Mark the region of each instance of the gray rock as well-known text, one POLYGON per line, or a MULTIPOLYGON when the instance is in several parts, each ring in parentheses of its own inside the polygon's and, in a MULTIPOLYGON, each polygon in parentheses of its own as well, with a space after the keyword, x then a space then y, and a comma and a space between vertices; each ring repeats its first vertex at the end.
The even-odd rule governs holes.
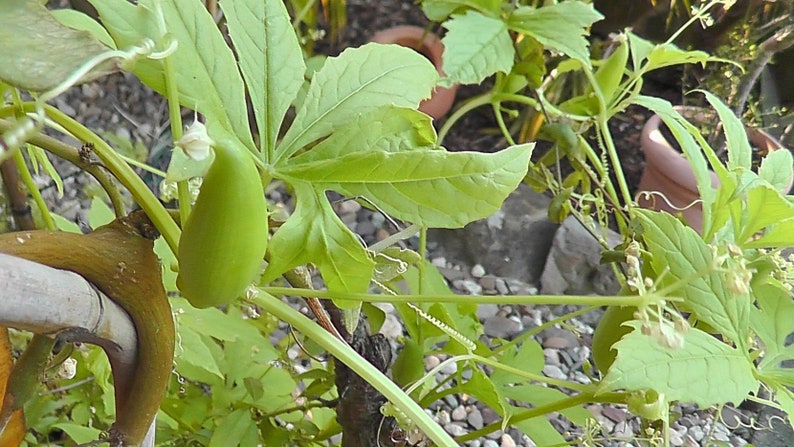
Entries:
POLYGON ((480 304, 477 309, 477 315, 478 319, 482 321, 494 317, 498 313, 499 309, 498 305, 494 304, 480 304))
POLYGON ((486 335, 490 337, 505 339, 518 334, 523 330, 523 326, 520 321, 516 321, 501 315, 497 315, 491 318, 490 318, 485 321, 483 329, 486 335))
POLYGON ((475 407, 474 407, 467 417, 467 421, 471 427, 477 430, 481 429, 484 425, 483 417, 481 411, 475 407))
MULTIPOLYGON (((619 291, 619 285, 609 264, 600 264, 601 248, 598 243, 579 221, 570 215, 555 234, 546 264, 540 279, 542 293, 555 295, 564 294, 589 294, 612 295, 619 291)), ((620 235, 608 230, 608 242, 611 247, 621 243, 620 235)))
POLYGON ((567 380, 567 376, 560 367, 555 365, 548 364, 543 367, 542 373, 550 378, 561 380, 567 380))
POLYGON ((547 219, 547 210, 550 199, 522 184, 505 201, 500 211, 486 219, 473 222, 462 229, 436 229, 428 231, 428 238, 439 243, 447 259, 455 259, 468 265, 480 264, 487 272, 500 277, 516 278, 528 283, 536 283, 541 275, 554 233, 558 226, 547 219))
POLYGON ((504 434, 501 439, 501 442, 500 447, 516 447, 516 445, 515 441, 510 435, 506 434, 504 434))
POLYGON ((468 431, 462 426, 456 423, 451 423, 443 426, 446 432, 455 437, 465 435, 468 431))
POLYGON ((453 421, 461 421, 467 418, 467 412, 464 406, 460 405, 453 409, 451 413, 451 417, 453 421))

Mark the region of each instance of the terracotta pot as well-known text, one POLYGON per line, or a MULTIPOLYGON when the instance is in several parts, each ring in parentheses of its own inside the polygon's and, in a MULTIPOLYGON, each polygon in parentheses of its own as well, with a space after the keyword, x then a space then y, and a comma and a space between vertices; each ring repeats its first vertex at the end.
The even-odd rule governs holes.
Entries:
MULTIPOLYGON (((661 118, 654 114, 643 127, 641 138, 641 145, 647 162, 639 184, 638 191, 654 191, 663 194, 667 200, 657 195, 646 197, 642 194, 638 199, 638 204, 643 207, 682 215, 692 228, 699 232, 702 228, 702 205, 698 202, 699 196, 696 180, 688 160, 667 141, 660 130, 661 118)), ((775 150, 783 147, 774 137, 758 129, 747 128, 748 138, 752 145, 762 150, 775 150)), ((713 187, 718 187, 720 183, 715 173, 709 171, 713 187)), ((785 192, 791 189, 790 185, 785 192)))
MULTIPOLYGON (((370 40, 377 43, 388 44, 396 44, 414 49, 429 59, 436 68, 440 76, 445 76, 442 67, 442 58, 444 47, 437 35, 427 32, 424 28, 413 26, 397 26, 376 33, 370 40)), ((457 85, 448 88, 436 87, 430 98, 421 102, 418 109, 437 120, 448 112, 454 103, 457 85)))

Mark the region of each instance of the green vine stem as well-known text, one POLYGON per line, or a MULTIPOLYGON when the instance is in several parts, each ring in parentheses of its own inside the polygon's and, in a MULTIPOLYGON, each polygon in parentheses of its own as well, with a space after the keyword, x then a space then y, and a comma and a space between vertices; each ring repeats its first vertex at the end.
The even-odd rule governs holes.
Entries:
MULTIPOLYGON (((117 217, 123 216, 125 212, 123 200, 112 176, 101 166, 97 164, 88 163, 82 160, 77 149, 67 144, 48 136, 42 134, 38 134, 31 137, 28 142, 72 163, 76 166, 92 175, 97 181, 110 198, 111 204, 117 217)), ((14 123, 8 120, 0 119, 0 133, 8 131, 14 127, 14 123)))
MULTIPOLYGON (((132 168, 119 157, 111 146, 90 130, 53 106, 44 105, 46 116, 62 127, 81 142, 93 144, 95 153, 105 165, 131 193, 136 201, 146 213, 163 237, 173 252, 176 253, 181 230, 170 216, 167 211, 132 168)), ((38 105, 33 102, 26 102, 21 105, 26 112, 35 112, 38 105)), ((0 109, 0 116, 8 112, 3 109, 0 109)))
POLYGON ((527 295, 497 296, 441 295, 425 294, 419 295, 383 295, 360 293, 337 292, 325 290, 300 289, 285 287, 260 287, 261 291, 274 295, 284 295, 308 297, 325 298, 336 300, 349 300, 375 303, 379 302, 400 303, 407 302, 416 303, 487 304, 525 304, 570 305, 593 306, 624 306, 643 307, 670 299, 671 298, 659 293, 650 292, 644 295, 622 296, 557 295, 527 295))
POLYGON ((393 404, 406 414, 435 444, 441 447, 457 447, 457 445, 442 428, 426 415, 423 409, 406 394, 392 381, 352 349, 331 335, 324 329, 300 313, 270 294, 266 288, 260 288, 251 294, 251 300, 256 304, 279 319, 288 323, 325 349, 332 355, 349 367, 357 374, 373 386, 380 392, 393 404))
POLYGON ((438 133, 437 144, 441 145, 446 135, 454 124, 470 111, 482 106, 490 104, 492 96, 492 93, 486 93, 472 98, 458 107, 453 114, 448 117, 444 124, 440 129, 438 133))
POLYGON ((21 151, 14 151, 13 159, 21 179, 29 193, 32 197, 36 205, 39 210, 44 221, 44 225, 49 229, 54 230, 56 227, 55 223, 45 201, 36 185, 34 180, 29 171, 21 151))

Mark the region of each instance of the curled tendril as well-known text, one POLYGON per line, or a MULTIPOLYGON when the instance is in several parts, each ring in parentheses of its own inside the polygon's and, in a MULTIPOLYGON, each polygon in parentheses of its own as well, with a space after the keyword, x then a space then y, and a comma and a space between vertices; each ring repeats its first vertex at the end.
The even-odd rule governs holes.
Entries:
POLYGON ((663 194, 657 191, 639 191, 635 196, 635 203, 639 198, 643 198, 647 200, 655 200, 656 196, 660 198, 671 208, 677 211, 684 211, 689 209, 703 202, 701 199, 697 199, 683 207, 679 207, 672 204, 668 198, 663 194))

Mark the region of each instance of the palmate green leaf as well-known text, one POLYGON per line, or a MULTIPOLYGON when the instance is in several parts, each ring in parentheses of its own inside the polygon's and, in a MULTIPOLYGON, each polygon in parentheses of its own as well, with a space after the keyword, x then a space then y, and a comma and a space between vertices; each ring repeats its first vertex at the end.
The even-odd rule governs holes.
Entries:
POLYGON ((651 42, 631 32, 627 32, 628 40, 629 40, 632 64, 634 71, 639 71, 642 66, 642 62, 644 61, 654 48, 654 44, 651 42))
POLYGON ((292 182, 297 198, 297 204, 294 212, 273 236, 269 243, 269 251, 272 255, 263 277, 263 282, 271 281, 290 268, 311 262, 318 266, 329 290, 356 292, 365 292, 369 284, 374 268, 374 264, 357 238, 335 214, 322 189, 301 181, 292 182))
POLYGON ((94 19, 86 14, 74 9, 63 8, 65 9, 49 10, 53 17, 65 26, 78 30, 87 31, 99 41, 110 48, 116 48, 112 38, 105 29, 94 19))
MULTIPOLYGON (((736 242, 742 246, 748 245, 758 247, 773 247, 778 245, 766 245, 770 240, 764 241, 764 236, 753 241, 753 236, 762 229, 770 225, 776 225, 794 218, 794 205, 790 202, 778 191, 769 185, 760 184, 747 191, 746 210, 741 227, 741 233, 736 242)), ((788 246, 794 245, 794 234, 789 233, 788 246)), ((775 234, 780 234, 778 230, 775 234)))
POLYGON ((634 330, 614 345, 618 353, 615 361, 599 386, 599 392, 607 392, 624 389, 631 391, 653 390, 664 395, 667 401, 693 402, 703 407, 730 402, 737 404, 746 398, 749 393, 757 390, 758 383, 754 376, 754 367, 744 352, 723 343, 711 335, 693 327, 684 336, 684 346, 678 349, 665 348, 653 338, 642 334, 639 321, 627 322, 634 330))
POLYGON ((249 92, 260 135, 261 146, 269 149, 264 152, 270 154, 274 147, 283 118, 292 101, 303 83, 303 76, 306 69, 298 40, 290 22, 289 16, 283 1, 279 0, 224 0, 220 3, 226 17, 230 35, 239 59, 239 64, 249 92))
MULTIPOLYGON (((238 140, 253 151, 254 146, 250 131, 244 93, 244 85, 231 50, 225 42, 213 19, 199 1, 180 1, 176 2, 158 2, 164 16, 168 35, 179 43, 171 58, 175 71, 180 104, 197 111, 207 117, 207 125, 210 136, 217 141, 238 140)), ((153 0, 142 1, 136 7, 125 0, 90 0, 98 12, 103 23, 120 49, 142 44, 147 39, 153 39, 161 50, 168 44, 168 39, 159 35, 153 0)), ((162 94, 166 93, 163 65, 161 60, 141 59, 136 62, 133 71, 143 83, 162 94)))
MULTIPOLYGON (((523 383, 518 385, 500 388, 504 397, 520 402, 530 403, 534 407, 553 404, 568 398, 564 393, 558 390, 539 385, 528 383, 523 383)), ((548 418, 544 416, 537 417, 513 424, 523 431, 538 445, 565 445, 565 441, 559 433, 551 424, 548 418)), ((587 423, 588 419, 592 419, 592 414, 581 406, 574 406, 562 410, 561 414, 577 425, 583 426, 587 423)), ((527 409, 513 407, 513 414, 519 414, 527 409)))
POLYGON ((473 396, 478 400, 484 403, 503 417, 506 418, 510 417, 512 407, 508 405, 507 400, 493 382, 479 369, 473 367, 471 377, 467 380, 463 381, 457 388, 460 392, 473 396))
POLYGON ((661 288, 681 281, 671 293, 684 299, 681 305, 693 312, 696 318, 708 324, 742 348, 747 345, 750 308, 752 304, 749 294, 734 295, 728 290, 724 274, 714 271, 712 264, 713 256, 709 248, 692 228, 686 226, 670 214, 646 210, 635 209, 634 213, 641 223, 643 230, 643 238, 651 255, 651 264, 657 275, 661 277, 661 288))
POLYGON ((584 36, 588 33, 588 28, 592 23, 603 19, 603 15, 596 11, 592 6, 579 1, 567 1, 538 8, 524 6, 517 8, 507 21, 508 27, 512 30, 530 35, 546 47, 563 53, 587 66, 590 66, 588 43, 584 36))
POLYGON ((695 90, 703 93, 708 101, 717 112, 719 117, 725 134, 728 154, 728 169, 734 169, 741 168, 749 170, 752 168, 752 150, 750 146, 744 124, 742 122, 725 103, 713 94, 704 90, 695 90))
MULTIPOLYGON (((25 0, 3 0, 0 18, 0 61, 0 80, 18 88, 40 92, 50 90, 66 80, 79 68, 93 58, 110 50, 86 31, 79 31, 61 24, 40 2, 25 0)), ((91 70, 80 78, 81 83, 116 71, 115 63, 107 62, 91 70)))
MULTIPOLYGON (((757 299, 758 307, 752 309, 750 322, 753 330, 763 342, 765 349, 765 354, 758 366, 760 374, 769 378, 778 377, 781 371, 790 370, 790 368, 785 368, 780 364, 786 360, 794 359, 794 345, 788 344, 788 338, 794 331, 794 303, 785 285, 773 280, 768 283, 760 285, 754 288, 754 294, 757 299)), ((794 385, 793 382, 786 385, 794 385)))
POLYGON ((257 445, 260 441, 256 422, 252 419, 251 410, 247 408, 239 408, 226 415, 219 421, 217 426, 214 430, 209 443, 209 447, 217 447, 233 445, 257 445))
POLYGON ((94 442, 100 437, 102 430, 94 428, 67 422, 61 422, 53 425, 51 429, 59 429, 66 433, 72 440, 78 444, 84 444, 94 442))
POLYGON ((242 340, 252 345, 257 344, 263 340, 257 329, 245 321, 238 311, 229 308, 226 313, 216 308, 198 309, 189 304, 186 299, 179 297, 174 297, 170 299, 175 312, 179 315, 179 322, 181 326, 188 327, 198 333, 204 334, 221 341, 231 341, 242 340))
POLYGON ((463 12, 467 10, 475 10, 488 15, 497 16, 500 14, 501 0, 425 0, 421 2, 422 8, 425 14, 431 21, 440 22, 444 20, 454 12, 463 12))
POLYGON ((758 173, 760 178, 768 182, 778 191, 783 191, 791 184, 794 173, 794 158, 790 150, 777 150, 771 152, 763 158, 758 173))
POLYGON ((730 63, 739 66, 736 62, 726 59, 711 56, 704 51, 694 50, 689 51, 681 49, 674 44, 671 43, 657 44, 647 55, 648 64, 642 68, 646 71, 654 70, 674 65, 698 63, 703 64, 710 62, 730 63))
POLYGON ((794 428, 793 418, 794 414, 794 393, 789 388, 777 384, 773 384, 772 389, 774 393, 774 397, 788 416, 788 424, 794 428))
POLYGON ((747 248, 786 248, 792 246, 792 239, 794 236, 794 218, 790 218, 776 223, 767 228, 763 234, 759 237, 743 244, 742 247, 747 248))
POLYGON ((194 377, 180 369, 180 363, 186 363, 195 367, 202 372, 209 373, 221 379, 224 377, 220 370, 217 362, 208 345, 211 341, 206 339, 189 327, 181 326, 179 329, 179 344, 177 348, 177 369, 180 373, 189 378, 199 380, 207 380, 202 377, 194 377))
POLYGON ((274 163, 288 158, 305 145, 330 134, 336 128, 347 123, 360 115, 371 113, 383 106, 390 105, 401 107, 416 108, 421 100, 429 96, 438 79, 438 73, 434 67, 425 57, 410 49, 396 45, 384 45, 371 43, 360 47, 346 49, 337 57, 328 58, 323 66, 313 77, 305 98, 298 111, 295 119, 278 146, 274 163))
MULTIPOLYGON (((522 343, 520 347, 513 345, 505 349, 502 353, 498 363, 529 373, 540 374, 544 365, 544 356, 543 349, 538 342, 528 339, 522 343)), ((500 369, 496 369, 490 376, 495 385, 508 388, 517 383, 524 383, 528 379, 500 369)))
POLYGON ((447 87, 456 84, 478 84, 486 78, 498 72, 509 73, 513 65, 515 52, 506 23, 500 19, 487 16, 475 11, 469 11, 464 15, 456 15, 443 24, 448 30, 442 41, 444 45, 443 67, 446 74, 445 78, 441 79, 440 85, 447 87))
POLYGON ((432 148, 436 143, 436 133, 430 117, 416 110, 391 106, 386 106, 367 114, 360 115, 346 125, 338 128, 328 137, 309 150, 290 159, 286 164, 295 166, 321 160, 328 160, 365 149, 375 151, 396 152, 401 151, 432 148))
POLYGON ((321 160, 304 164, 286 166, 274 174, 289 181, 309 181, 322 188, 335 190, 347 196, 363 196, 374 202, 390 215, 425 227, 448 228, 461 227, 474 220, 484 218, 497 211, 506 197, 525 176, 534 143, 514 146, 493 154, 469 152, 450 152, 433 150, 392 152, 363 150, 332 159, 321 160))

